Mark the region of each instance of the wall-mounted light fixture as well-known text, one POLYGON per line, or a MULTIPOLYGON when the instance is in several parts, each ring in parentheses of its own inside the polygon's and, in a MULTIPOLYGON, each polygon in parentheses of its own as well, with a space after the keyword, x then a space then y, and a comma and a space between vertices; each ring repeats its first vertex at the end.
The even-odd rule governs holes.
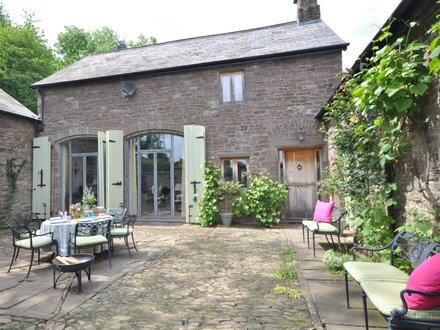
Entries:
POLYGON ((305 130, 302 128, 300 128, 297 132, 297 136, 299 141, 303 141, 305 138, 305 130))

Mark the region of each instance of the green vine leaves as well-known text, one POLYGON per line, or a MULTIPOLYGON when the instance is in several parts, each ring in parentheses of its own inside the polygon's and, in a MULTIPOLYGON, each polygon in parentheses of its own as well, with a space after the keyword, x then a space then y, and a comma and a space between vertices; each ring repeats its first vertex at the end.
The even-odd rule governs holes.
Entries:
POLYGON ((12 211, 17 191, 17 183, 19 175, 26 163, 26 160, 21 161, 21 163, 17 163, 17 158, 8 158, 5 164, 0 167, 5 167, 4 171, 6 176, 7 182, 7 189, 6 200, 1 202, 2 206, 0 208, 0 221, 4 223, 10 222, 11 218, 12 211))
MULTIPOLYGON (((359 73, 347 75, 326 110, 324 118, 325 127, 324 132, 332 148, 336 150, 337 156, 333 165, 329 168, 328 175, 320 184, 321 193, 335 194, 341 197, 352 214, 352 226, 359 228, 363 243, 377 246, 377 242, 384 242, 392 235, 389 230, 394 220, 388 214, 387 210, 397 204, 392 196, 397 187, 392 178, 387 175, 387 167, 394 163, 409 148, 408 121, 419 111, 423 97, 427 94, 434 74, 439 72, 440 36, 439 38, 440 24, 436 23, 429 32, 435 34, 430 46, 417 41, 408 42, 407 36, 397 38, 391 43, 387 42, 392 36, 389 26, 385 27, 373 48, 373 55, 365 60, 359 73)), ((409 23, 409 28, 415 27, 417 23, 409 23)))

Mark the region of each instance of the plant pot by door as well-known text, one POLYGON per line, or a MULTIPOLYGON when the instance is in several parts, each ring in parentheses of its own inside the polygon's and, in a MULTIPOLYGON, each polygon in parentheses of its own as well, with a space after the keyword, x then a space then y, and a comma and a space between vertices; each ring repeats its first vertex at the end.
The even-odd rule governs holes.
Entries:
POLYGON ((233 213, 221 213, 220 216, 224 227, 230 227, 232 222, 233 213))

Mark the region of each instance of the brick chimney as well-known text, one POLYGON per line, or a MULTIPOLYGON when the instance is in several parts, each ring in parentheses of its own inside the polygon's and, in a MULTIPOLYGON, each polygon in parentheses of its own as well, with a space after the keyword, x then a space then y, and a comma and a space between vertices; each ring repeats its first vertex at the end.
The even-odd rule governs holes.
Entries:
POLYGON ((300 24, 309 23, 307 22, 315 21, 320 19, 320 7, 317 3, 317 0, 294 0, 294 4, 297 4, 297 23, 300 24))

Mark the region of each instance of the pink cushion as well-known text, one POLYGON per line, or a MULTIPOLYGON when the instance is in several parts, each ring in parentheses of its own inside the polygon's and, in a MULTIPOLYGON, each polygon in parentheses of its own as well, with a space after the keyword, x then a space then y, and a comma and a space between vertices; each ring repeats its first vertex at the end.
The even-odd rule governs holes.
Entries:
POLYGON ((323 202, 318 200, 315 207, 314 215, 313 219, 314 221, 325 222, 331 222, 331 217, 334 207, 334 202, 323 202))
MULTIPOLYGON (((440 293, 440 253, 429 258, 423 262, 413 271, 408 280, 406 288, 408 289, 439 293, 440 293)), ((405 300, 407 301, 409 309, 420 310, 431 309, 440 307, 440 297, 430 297, 418 294, 410 294, 412 295, 405 294, 405 300)))

